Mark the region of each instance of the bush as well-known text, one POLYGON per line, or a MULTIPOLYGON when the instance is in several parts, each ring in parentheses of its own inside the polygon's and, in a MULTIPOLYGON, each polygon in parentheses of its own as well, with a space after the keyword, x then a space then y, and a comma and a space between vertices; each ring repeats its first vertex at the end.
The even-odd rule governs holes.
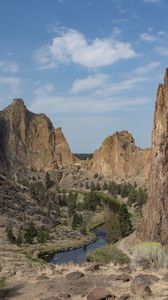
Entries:
POLYGON ((6 228, 6 232, 8 241, 12 243, 15 243, 16 239, 16 238, 13 233, 13 230, 11 226, 7 227, 6 228))
POLYGON ((5 281, 4 277, 0 277, 0 296, 3 292, 5 287, 5 281))
POLYGON ((71 216, 75 213, 77 200, 78 194, 75 192, 70 191, 68 197, 67 202, 68 206, 68 210, 69 216, 71 216))
POLYGON ((126 255, 114 245, 107 245, 105 246, 88 253, 87 256, 87 261, 94 262, 98 262, 107 264, 111 262, 116 263, 122 264, 126 264, 129 263, 130 260, 128 256, 126 255))
POLYGON ((160 243, 156 242, 143 242, 143 243, 136 245, 133 249, 133 263, 136 265, 142 265, 150 268, 155 268, 168 267, 168 255, 164 248, 160 243))
POLYGON ((42 226, 40 227, 42 228, 38 229, 37 234, 37 239, 39 243, 44 243, 48 240, 49 236, 49 232, 47 228, 44 227, 46 226, 42 226))
POLYGON ((94 211, 96 210, 98 205, 101 205, 101 198, 99 194, 93 191, 90 192, 85 194, 84 199, 84 209, 85 209, 89 210, 94 211))
POLYGON ((24 235, 25 243, 32 244, 34 239, 37 235, 37 230, 34 225, 35 224, 31 223, 28 228, 26 228, 24 235))
POLYGON ((77 214, 76 211, 73 216, 72 225, 72 229, 75 229, 79 226, 83 224, 83 218, 81 214, 77 214))

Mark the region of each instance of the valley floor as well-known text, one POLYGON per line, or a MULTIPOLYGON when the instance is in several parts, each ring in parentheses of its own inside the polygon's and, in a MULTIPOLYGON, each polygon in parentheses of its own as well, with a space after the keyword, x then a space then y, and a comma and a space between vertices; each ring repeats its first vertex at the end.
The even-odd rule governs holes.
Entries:
MULTIPOLYGON (((110 294, 116 297, 111 298, 112 299, 136 299, 148 299, 157 300, 161 299, 165 300, 168 299, 168 274, 166 269, 154 270, 153 271, 149 270, 136 269, 131 266, 121 266, 112 264, 108 265, 101 265, 92 263, 85 263, 80 265, 76 265, 71 263, 67 265, 55 265, 39 262, 35 259, 29 257, 10 249, 5 249, 2 244, 0 247, 0 264, 4 266, 0 274, 6 278, 6 288, 4 293, 0 299, 7 300, 11 299, 18 300, 61 300, 69 298, 70 299, 79 300, 111 299, 110 298, 103 298, 110 294)), ((118 246, 125 245, 126 241, 125 240, 118 246)))

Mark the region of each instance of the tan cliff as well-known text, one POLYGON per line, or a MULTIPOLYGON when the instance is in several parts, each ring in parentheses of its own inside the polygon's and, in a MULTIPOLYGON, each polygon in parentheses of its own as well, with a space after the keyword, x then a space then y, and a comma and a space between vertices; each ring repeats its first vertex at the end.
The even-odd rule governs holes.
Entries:
POLYGON ((55 129, 49 118, 44 114, 34 114, 27 109, 22 99, 16 99, 6 108, 0 112, 0 166, 2 171, 15 171, 23 167, 30 168, 34 168, 38 170, 52 170, 58 166, 63 165, 69 165, 73 163, 75 159, 61 130, 62 129, 55 129))
POLYGON ((127 131, 121 131, 114 134, 110 136, 105 139, 102 145, 94 154, 91 164, 91 168, 92 172, 102 173, 104 176, 114 180, 123 180, 136 181, 141 184, 147 178, 150 162, 150 149, 142 149, 137 147, 134 140, 133 136, 127 131))
POLYGON ((152 147, 151 162, 151 166, 149 174, 149 198, 146 206, 144 215, 144 219, 137 231, 137 235, 143 240, 152 240, 159 241, 164 245, 168 246, 168 68, 165 73, 164 83, 159 85, 158 89, 157 96, 154 119, 154 124, 152 136, 152 147))

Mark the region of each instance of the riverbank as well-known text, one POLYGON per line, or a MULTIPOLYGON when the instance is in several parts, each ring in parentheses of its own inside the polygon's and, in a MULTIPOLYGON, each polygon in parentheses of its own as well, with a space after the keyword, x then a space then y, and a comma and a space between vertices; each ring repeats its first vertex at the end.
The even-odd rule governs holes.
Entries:
MULTIPOLYGON (((66 234, 60 238, 56 239, 55 238, 54 234, 53 235, 52 239, 51 239, 44 243, 38 243, 36 242, 32 244, 23 244, 19 247, 15 245, 11 244, 10 244, 4 240, 2 244, 3 248, 5 248, 10 251, 25 255, 25 256, 35 258, 37 259, 40 256, 46 253, 54 253, 76 249, 86 246, 95 242, 97 238, 93 230, 97 227, 103 224, 105 219, 105 216, 103 212, 99 212, 94 215, 92 219, 88 222, 87 227, 87 234, 85 235, 80 234, 78 230, 74 231, 73 229, 73 232, 70 228, 60 225, 56 226, 56 227, 51 229, 53 233, 56 231, 59 232, 64 231, 63 228, 68 228, 67 233, 68 234, 64 233, 66 234), (72 235, 72 238, 68 237, 72 235)), ((0 235, 5 239, 5 234, 4 232, 0 235)))

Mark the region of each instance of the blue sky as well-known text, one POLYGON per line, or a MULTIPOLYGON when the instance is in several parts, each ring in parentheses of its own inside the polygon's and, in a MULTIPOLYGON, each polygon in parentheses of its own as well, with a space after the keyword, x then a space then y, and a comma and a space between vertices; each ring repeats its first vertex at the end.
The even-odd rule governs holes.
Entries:
POLYGON ((51 119, 55 127, 62 127, 73 152, 91 152, 98 148, 105 137, 116 131, 127 130, 132 133, 138 146, 149 147, 151 143, 151 133, 153 122, 153 113, 158 83, 162 82, 164 70, 168 65, 168 0, 28 0, 0 0, 0 109, 6 106, 16 97, 23 98, 27 107, 36 113, 45 112, 51 119))

